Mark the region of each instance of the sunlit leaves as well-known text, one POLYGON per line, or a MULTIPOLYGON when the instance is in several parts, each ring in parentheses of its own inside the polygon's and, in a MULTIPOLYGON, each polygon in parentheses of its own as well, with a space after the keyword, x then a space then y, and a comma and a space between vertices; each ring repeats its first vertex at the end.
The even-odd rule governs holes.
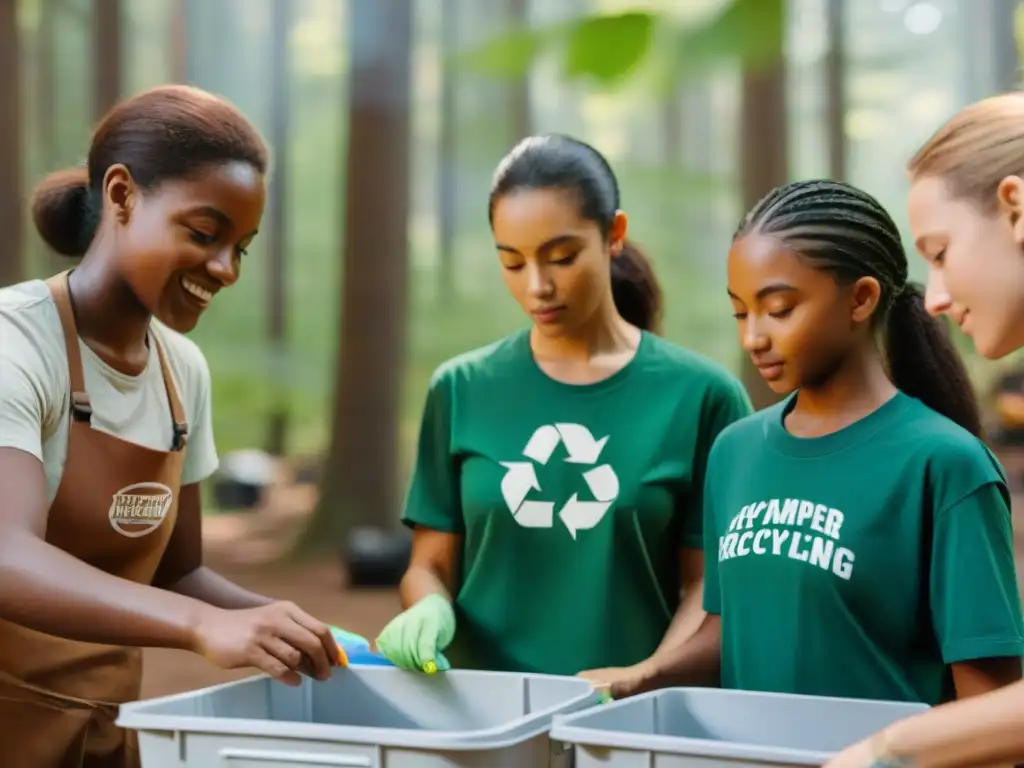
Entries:
POLYGON ((568 29, 567 25, 558 25, 542 29, 528 28, 502 34, 486 41, 482 44, 456 55, 458 63, 467 70, 486 76, 498 78, 511 78, 522 77, 530 70, 536 58, 550 45, 558 42, 563 39, 568 29))
POLYGON ((574 24, 569 34, 564 63, 565 74, 568 78, 591 77, 603 84, 610 84, 631 72, 647 53, 652 39, 655 17, 651 13, 632 12, 616 15, 586 17, 574 24))
POLYGON ((665 15, 637 11, 613 14, 596 14, 542 28, 527 28, 500 35, 458 56, 462 67, 482 75, 501 78, 521 77, 528 73, 538 58, 553 53, 560 58, 564 75, 569 80, 591 79, 604 86, 613 86, 642 65, 654 62, 662 80, 671 70, 673 79, 689 77, 721 62, 738 62, 751 69, 771 61, 777 50, 776 42, 784 22, 783 0, 733 0, 724 5, 721 11, 701 23, 685 26, 665 15), (664 42, 654 46, 656 37, 664 42))
POLYGON ((677 48, 677 62, 683 72, 689 74, 723 60, 742 62, 746 68, 753 69, 771 62, 777 54, 777 41, 782 37, 784 20, 784 3, 780 0, 733 0, 720 13, 705 24, 681 31, 677 48))

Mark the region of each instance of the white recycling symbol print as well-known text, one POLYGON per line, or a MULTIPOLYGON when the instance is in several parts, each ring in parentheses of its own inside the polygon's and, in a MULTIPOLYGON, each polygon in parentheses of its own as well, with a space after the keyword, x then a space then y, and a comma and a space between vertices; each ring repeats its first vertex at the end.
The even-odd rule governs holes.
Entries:
MULTIPOLYGON (((597 464, 608 437, 596 440, 587 428, 579 424, 560 423, 540 426, 532 435, 521 455, 531 461, 500 462, 508 470, 500 483, 505 502, 520 526, 532 528, 551 528, 554 524, 554 502, 527 500, 527 495, 532 491, 542 491, 533 461, 545 466, 560 442, 566 447, 566 463, 586 466, 597 464)), ((594 501, 581 501, 575 492, 558 512, 558 517, 575 540, 578 531, 592 529, 601 521, 618 496, 619 480, 613 468, 606 463, 585 471, 582 475, 593 497, 594 501)))

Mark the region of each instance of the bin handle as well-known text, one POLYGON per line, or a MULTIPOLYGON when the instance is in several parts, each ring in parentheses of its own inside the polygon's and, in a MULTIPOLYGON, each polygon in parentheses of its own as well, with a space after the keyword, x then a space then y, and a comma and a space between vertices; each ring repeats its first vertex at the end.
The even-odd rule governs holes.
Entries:
POLYGON ((373 768, 374 763, 370 757, 360 755, 326 754, 320 754, 287 750, 275 751, 255 749, 223 748, 219 752, 219 756, 224 763, 229 763, 233 761, 247 761, 253 763, 270 763, 276 765, 315 766, 328 766, 334 768, 373 768))

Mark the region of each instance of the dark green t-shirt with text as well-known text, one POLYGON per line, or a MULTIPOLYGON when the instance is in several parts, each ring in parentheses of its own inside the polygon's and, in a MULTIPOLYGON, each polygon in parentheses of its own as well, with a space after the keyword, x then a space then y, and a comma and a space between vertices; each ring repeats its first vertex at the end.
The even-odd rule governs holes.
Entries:
POLYGON ((611 377, 589 386, 558 383, 542 372, 533 358, 527 330, 443 364, 433 376, 426 401, 415 466, 403 517, 405 523, 463 535, 461 572, 455 602, 458 626, 448 657, 456 667, 566 674, 590 668, 637 663, 653 652, 667 629, 679 602, 681 549, 703 547, 701 501, 707 455, 716 436, 727 425, 750 412, 749 400, 737 380, 716 364, 646 332, 632 361, 611 377))
POLYGON ((794 438, 782 423, 794 397, 734 424, 722 433, 710 456, 705 495, 706 610, 722 616, 722 684, 729 688, 833 696, 937 703, 952 696, 949 664, 983 658, 1020 656, 1024 651, 1024 627, 1016 577, 1008 495, 1001 467, 980 440, 911 397, 899 393, 879 409, 839 432, 813 439, 794 438))

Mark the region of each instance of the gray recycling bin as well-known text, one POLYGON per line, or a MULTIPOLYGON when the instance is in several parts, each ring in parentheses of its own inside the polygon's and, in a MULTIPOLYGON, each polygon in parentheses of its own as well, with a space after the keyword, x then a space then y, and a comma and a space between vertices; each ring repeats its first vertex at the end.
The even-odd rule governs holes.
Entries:
POLYGON ((143 768, 305 768, 312 766, 374 768, 571 768, 571 754, 549 741, 548 731, 553 716, 577 711, 598 703, 598 696, 585 680, 569 677, 460 670, 430 675, 385 667, 355 666, 340 670, 326 683, 306 679, 295 689, 261 676, 192 692, 121 706, 118 725, 138 732, 143 768))
POLYGON ((755 766, 820 766, 837 752, 897 720, 927 710, 928 705, 700 688, 675 688, 645 694, 582 712, 557 716, 550 731, 552 742, 563 741, 575 754, 575 768, 705 768, 755 766))

